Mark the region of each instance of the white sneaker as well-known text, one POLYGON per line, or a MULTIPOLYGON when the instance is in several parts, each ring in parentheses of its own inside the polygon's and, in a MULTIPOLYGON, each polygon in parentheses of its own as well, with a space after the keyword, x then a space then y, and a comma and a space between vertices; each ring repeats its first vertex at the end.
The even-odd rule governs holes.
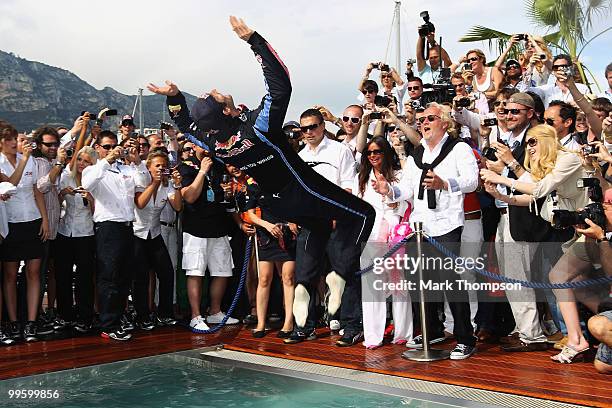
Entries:
POLYGON ((293 312, 296 323, 298 327, 304 327, 308 316, 308 308, 310 297, 306 288, 302 284, 298 284, 295 289, 294 294, 293 312))
POLYGON ((201 315, 200 315, 190 320, 190 326, 192 331, 197 333, 198 332, 202 331, 209 330, 209 328, 204 320, 201 315))
MULTIPOLYGON (((209 315, 206 320, 210 324, 218 324, 222 322, 226 315, 221 311, 213 315, 209 315)), ((238 324, 240 320, 230 317, 229 316, 225 324, 229 325, 238 324)))
POLYGON ((334 330, 335 331, 340 330, 341 326, 340 327, 340 322, 337 320, 330 320, 329 322, 329 326, 330 330, 334 330))
POLYGON ((343 293, 346 282, 341 276, 334 271, 331 271, 326 277, 326 282, 329 287, 330 291, 328 306, 328 311, 330 315, 334 315, 340 307, 343 293))

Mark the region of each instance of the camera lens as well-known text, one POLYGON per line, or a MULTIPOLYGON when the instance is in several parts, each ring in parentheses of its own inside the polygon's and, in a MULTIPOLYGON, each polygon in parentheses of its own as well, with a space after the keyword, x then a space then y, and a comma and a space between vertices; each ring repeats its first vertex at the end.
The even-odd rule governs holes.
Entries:
POLYGON ((498 159, 495 154, 496 153, 496 149, 491 147, 485 147, 487 148, 483 149, 483 155, 487 160, 494 161, 498 161, 498 159))

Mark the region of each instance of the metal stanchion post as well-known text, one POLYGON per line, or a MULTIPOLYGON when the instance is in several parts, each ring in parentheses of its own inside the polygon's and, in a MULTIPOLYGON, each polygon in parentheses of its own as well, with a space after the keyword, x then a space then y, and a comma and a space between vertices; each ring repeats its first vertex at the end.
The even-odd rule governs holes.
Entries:
MULTIPOLYGON (((426 362, 446 359, 450 357, 450 352, 446 350, 439 350, 430 348, 425 305, 425 292, 420 282, 424 282, 422 261, 417 264, 420 299, 419 303, 421 322, 423 346, 423 350, 409 350, 403 353, 402 357, 413 361, 426 362)), ((423 231, 423 225, 420 221, 413 224, 417 240, 417 255, 418 259, 422 259, 423 248, 422 248, 424 232, 423 231)))

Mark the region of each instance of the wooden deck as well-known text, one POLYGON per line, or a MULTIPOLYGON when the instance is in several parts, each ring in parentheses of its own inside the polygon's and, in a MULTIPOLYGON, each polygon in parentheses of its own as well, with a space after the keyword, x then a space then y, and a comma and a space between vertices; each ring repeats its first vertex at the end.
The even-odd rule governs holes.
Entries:
MULTIPOLYGON (((337 336, 330 336, 329 331, 319 330, 321 336, 316 340, 294 345, 285 345, 272 332, 262 339, 253 339, 249 331, 241 327, 225 328, 215 335, 196 335, 180 327, 156 329, 152 332, 136 332, 134 339, 128 342, 116 342, 92 336, 25 343, 0 348, 0 379, 4 379, 111 362, 203 347, 223 343, 228 349, 271 356, 418 379, 591 406, 612 407, 612 378, 596 373, 591 363, 579 363, 564 365, 554 363, 548 358, 553 352, 511 353, 500 352, 497 346, 479 344, 477 354, 464 361, 445 360, 433 363, 419 363, 405 360, 400 357, 406 347, 389 345, 376 350, 367 350, 360 345, 348 348, 339 348, 334 345, 337 336)), ((438 347, 451 348, 454 343, 448 342, 438 347)))

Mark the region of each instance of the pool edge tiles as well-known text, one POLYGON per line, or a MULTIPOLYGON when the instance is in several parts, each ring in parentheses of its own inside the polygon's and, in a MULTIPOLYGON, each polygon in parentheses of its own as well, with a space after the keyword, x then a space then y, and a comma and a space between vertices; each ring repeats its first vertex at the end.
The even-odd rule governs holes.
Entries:
POLYGON ((582 406, 555 401, 466 387, 356 370, 255 354, 219 348, 208 348, 204 350, 197 349, 178 353, 191 358, 198 357, 212 363, 219 363, 230 364, 249 369, 296 377, 308 380, 332 383, 346 387, 410 398, 415 398, 441 404, 466 407, 504 407, 559 408, 580 407, 582 406))

